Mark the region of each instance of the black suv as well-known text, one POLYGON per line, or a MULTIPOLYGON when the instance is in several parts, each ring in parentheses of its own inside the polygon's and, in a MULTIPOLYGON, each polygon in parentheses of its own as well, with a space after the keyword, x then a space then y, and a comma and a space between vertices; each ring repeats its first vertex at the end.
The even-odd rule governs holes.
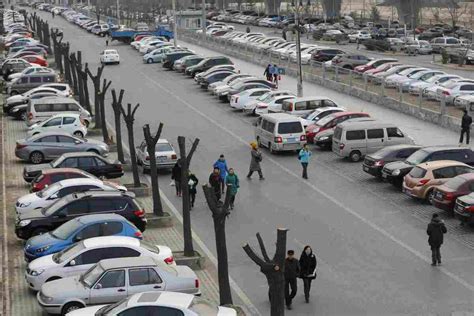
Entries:
POLYGON ((415 145, 395 145, 386 147, 370 155, 366 155, 362 167, 363 171, 375 177, 382 177, 382 170, 385 165, 392 162, 400 161, 404 161, 411 155, 415 152, 422 148, 421 146, 415 145))
POLYGON ((345 54, 345 52, 341 50, 337 49, 327 48, 317 49, 312 53, 311 59, 315 61, 321 62, 325 62, 331 60, 336 56, 341 54, 345 54))
POLYGON ((229 58, 222 56, 218 56, 216 57, 212 57, 206 58, 201 61, 197 65, 188 67, 185 72, 186 74, 192 76, 190 77, 194 77, 197 73, 201 72, 206 71, 211 68, 218 65, 232 65, 233 63, 229 58))
POLYGON ((184 51, 173 52, 166 54, 166 56, 163 62, 162 67, 167 68, 171 70, 173 67, 175 61, 182 58, 186 56, 195 55, 195 54, 189 51, 188 51, 182 50, 184 51))
POLYGON ((471 149, 448 146, 436 146, 432 147, 425 147, 415 152, 404 161, 392 162, 385 165, 382 171, 382 178, 394 185, 401 188, 404 176, 408 174, 412 169, 412 168, 421 163, 432 161, 446 160, 450 160, 462 162, 472 166, 474 165, 474 153, 471 149))
POLYGON ((92 191, 81 193, 74 193, 66 196, 46 208, 33 210, 19 214, 15 223, 15 232, 18 238, 25 239, 53 230, 66 222, 79 216, 104 213, 114 213, 124 217, 135 225, 139 230, 144 231, 146 227, 145 211, 141 207, 134 198, 134 194, 127 192, 92 191))
POLYGON ((26 182, 30 182, 45 169, 56 168, 77 168, 88 172, 97 177, 116 178, 123 176, 123 169, 121 164, 111 163, 106 159, 92 152, 87 152, 81 153, 75 152, 73 153, 65 153, 50 163, 27 166, 24 168, 23 177, 26 182))

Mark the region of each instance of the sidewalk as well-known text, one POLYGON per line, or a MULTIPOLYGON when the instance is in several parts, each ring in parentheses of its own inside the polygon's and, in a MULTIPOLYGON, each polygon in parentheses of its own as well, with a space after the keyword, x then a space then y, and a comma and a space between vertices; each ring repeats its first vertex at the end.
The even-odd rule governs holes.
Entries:
MULTIPOLYGON (((25 137, 25 123, 2 116, 4 139, 2 161, 5 165, 6 172, 4 176, 7 191, 2 193, 2 198, 6 195, 6 207, 3 211, 7 219, 7 231, 1 230, 1 235, 9 240, 8 249, 3 249, 2 257, 5 258, 5 250, 9 251, 7 256, 11 259, 6 267, 2 267, 4 272, 2 282, 9 281, 9 297, 11 301, 11 315, 20 316, 25 315, 41 315, 41 309, 37 302, 35 294, 29 290, 24 279, 26 264, 23 258, 23 243, 16 238, 13 231, 15 218, 12 206, 18 197, 28 193, 28 187, 21 176, 25 163, 18 160, 14 154, 16 140, 25 137)), ((174 253, 183 249, 182 223, 173 217, 174 226, 165 228, 158 228, 148 227, 144 233, 144 239, 155 244, 165 245, 171 248, 174 253)), ((207 260, 204 269, 195 271, 200 281, 202 296, 214 303, 219 304, 219 298, 217 278, 217 271, 214 265, 207 260)), ((138 198, 139 202, 151 216, 152 201, 151 197, 138 198)), ((127 172, 122 178, 111 180, 123 183, 133 183, 131 172, 127 172)), ((167 203, 163 203, 166 212, 173 214, 167 203)), ((116 160, 116 153, 111 153, 108 158, 112 161, 116 160)), ((194 242, 195 249, 204 255, 204 251, 194 242)), ((242 305, 234 292, 234 301, 236 305, 242 305)), ((148 182, 141 174, 142 182, 148 182)), ((210 217, 210 225, 213 223, 210 217)), ((100 137, 89 137, 95 139, 100 137)), ((0 313, 4 315, 5 310, 0 313)))

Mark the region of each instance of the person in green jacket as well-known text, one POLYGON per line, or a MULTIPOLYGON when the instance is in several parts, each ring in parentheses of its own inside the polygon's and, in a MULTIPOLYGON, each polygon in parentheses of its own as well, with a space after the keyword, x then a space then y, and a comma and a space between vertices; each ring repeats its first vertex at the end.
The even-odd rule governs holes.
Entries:
POLYGON ((240 186, 239 185, 239 179, 233 168, 230 168, 226 177, 226 181, 225 182, 227 186, 227 190, 230 190, 230 208, 231 210, 235 207, 234 206, 235 197, 237 193, 240 186))

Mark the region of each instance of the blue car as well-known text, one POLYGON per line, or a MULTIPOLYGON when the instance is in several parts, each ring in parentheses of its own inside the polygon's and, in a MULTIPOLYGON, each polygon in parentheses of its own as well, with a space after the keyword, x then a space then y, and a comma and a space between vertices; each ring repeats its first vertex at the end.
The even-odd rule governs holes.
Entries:
POLYGON ((71 220, 65 223, 54 230, 31 238, 26 243, 24 249, 25 260, 28 262, 40 257, 58 252, 71 245, 79 241, 93 237, 106 236, 124 236, 142 239, 142 234, 140 230, 125 218, 116 214, 98 214, 96 215, 88 215, 79 217, 71 220))

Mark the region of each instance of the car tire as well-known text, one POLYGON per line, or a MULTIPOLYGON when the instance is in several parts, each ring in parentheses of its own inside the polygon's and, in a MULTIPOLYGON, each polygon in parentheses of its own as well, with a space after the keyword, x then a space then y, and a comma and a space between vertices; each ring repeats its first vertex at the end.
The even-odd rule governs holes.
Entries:
POLYGON ((49 231, 45 228, 39 227, 41 228, 37 228, 32 232, 31 237, 36 236, 38 236, 48 232, 49 231))
POLYGON ((153 63, 153 59, 151 58, 150 57, 147 61, 148 65, 149 64, 153 63))
POLYGON ((20 115, 20 120, 25 121, 27 120, 27 115, 26 111, 23 111, 20 115))
POLYGON ((44 156, 41 152, 37 151, 35 151, 31 153, 29 159, 33 164, 39 164, 43 162, 44 160, 44 156))
POLYGON ((427 204, 433 205, 434 195, 434 189, 432 189, 426 194, 426 198, 425 200, 427 204))
POLYGON ((352 162, 356 162, 360 161, 361 157, 361 152, 359 151, 353 151, 349 154, 349 158, 352 162))
POLYGON ((271 154, 276 154, 276 152, 272 147, 271 143, 269 141, 268 146, 269 150, 271 154))
POLYGON ((81 131, 77 131, 72 134, 77 137, 82 138, 84 137, 84 135, 81 131))
POLYGON ((70 302, 72 303, 68 303, 62 308, 61 315, 65 315, 75 310, 80 309, 85 307, 84 305, 78 302, 70 302))

